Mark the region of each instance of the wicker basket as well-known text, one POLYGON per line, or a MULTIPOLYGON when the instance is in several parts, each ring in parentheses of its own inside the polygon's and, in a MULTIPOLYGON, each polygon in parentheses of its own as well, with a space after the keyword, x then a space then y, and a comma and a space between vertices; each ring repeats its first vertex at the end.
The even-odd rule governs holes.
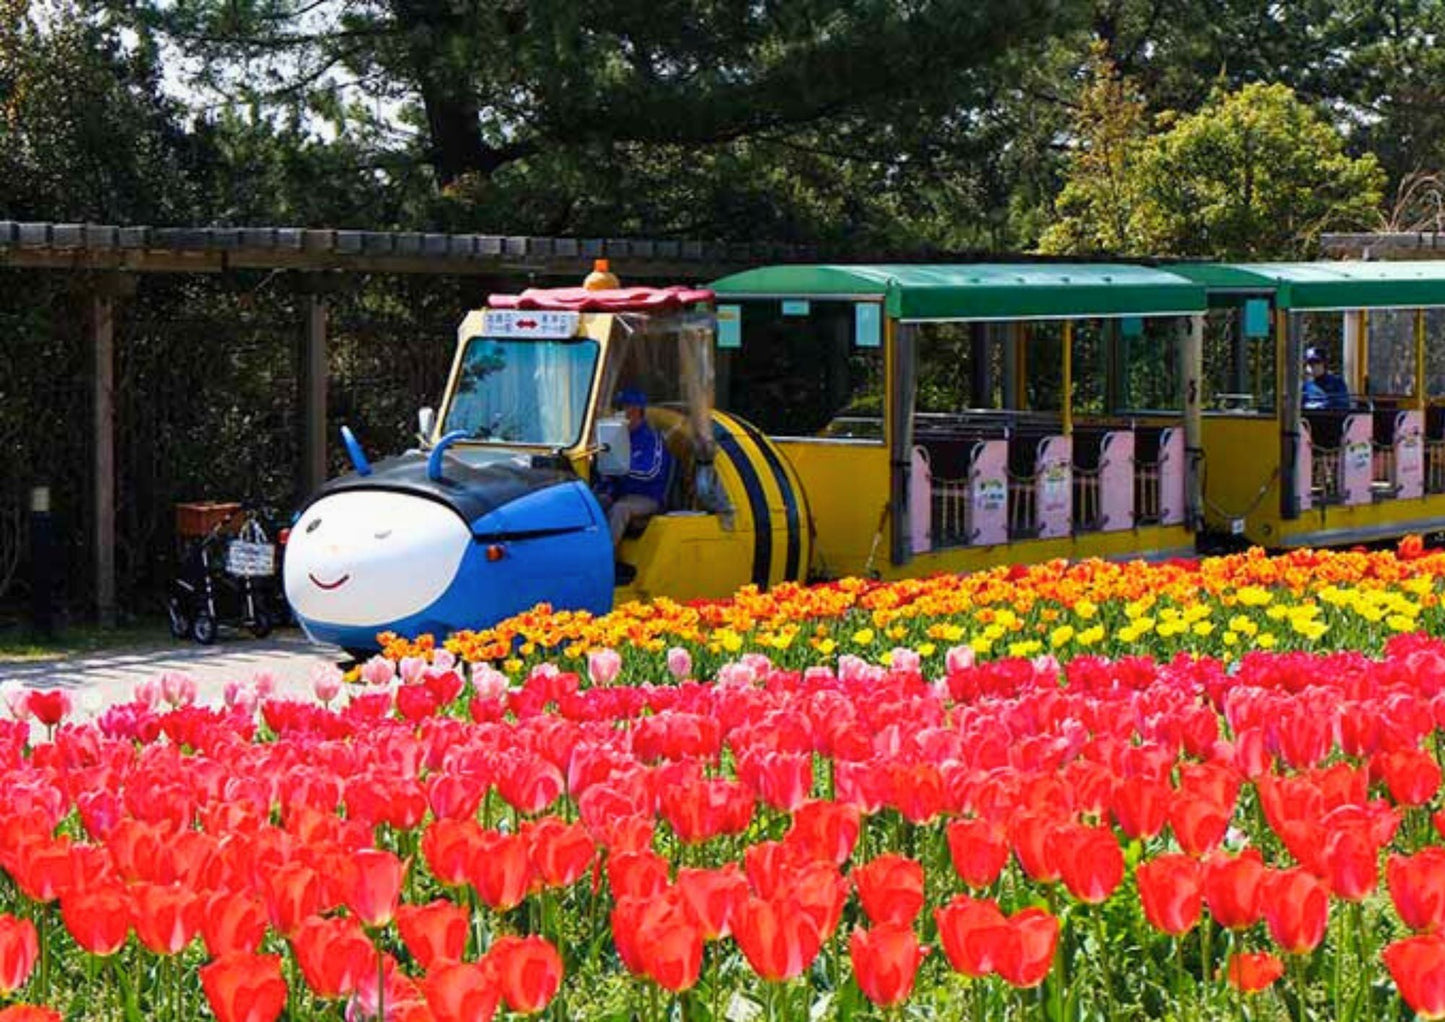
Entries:
POLYGON ((241 505, 237 503, 226 503, 205 502, 176 504, 176 531, 178 536, 184 538, 195 538, 207 536, 214 527, 239 511, 241 505))

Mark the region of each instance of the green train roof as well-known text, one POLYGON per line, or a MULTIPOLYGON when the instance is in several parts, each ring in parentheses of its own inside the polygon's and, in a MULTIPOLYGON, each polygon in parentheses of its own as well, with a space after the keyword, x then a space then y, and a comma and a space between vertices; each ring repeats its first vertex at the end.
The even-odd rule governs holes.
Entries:
POLYGON ((1206 310, 1206 289, 1201 284, 1171 272, 1132 265, 1096 264, 968 264, 950 265, 872 264, 868 265, 782 265, 749 270, 720 279, 710 285, 720 300, 743 298, 881 299, 889 316, 904 320, 995 320, 1140 316, 1196 313, 1206 310))
POLYGON ((1241 292, 1272 293, 1278 308, 1302 310, 1332 310, 1395 307, 1415 308, 1445 306, 1445 261, 1416 261, 1412 262, 1328 262, 1236 264, 1172 264, 1171 272, 1199 283, 1212 292, 1241 292))

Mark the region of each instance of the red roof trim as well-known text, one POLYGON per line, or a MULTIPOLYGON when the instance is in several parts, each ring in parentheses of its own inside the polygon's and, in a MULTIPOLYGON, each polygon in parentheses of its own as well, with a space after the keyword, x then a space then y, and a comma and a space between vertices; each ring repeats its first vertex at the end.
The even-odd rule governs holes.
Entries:
POLYGON ((587 290, 580 287, 553 289, 529 289, 518 295, 495 294, 488 297, 488 307, 500 309, 577 311, 581 312, 672 311, 697 303, 712 303, 715 297, 712 290, 673 286, 666 288, 637 287, 603 290, 587 290))

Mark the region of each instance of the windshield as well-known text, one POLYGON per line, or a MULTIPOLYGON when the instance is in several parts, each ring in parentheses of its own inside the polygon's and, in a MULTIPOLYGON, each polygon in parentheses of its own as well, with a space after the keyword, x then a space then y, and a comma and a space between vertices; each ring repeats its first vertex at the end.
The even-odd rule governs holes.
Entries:
POLYGON ((593 339, 543 340, 500 339, 477 337, 468 341, 442 432, 465 431, 469 439, 502 443, 532 444, 563 448, 576 444, 581 437, 600 345, 593 339))

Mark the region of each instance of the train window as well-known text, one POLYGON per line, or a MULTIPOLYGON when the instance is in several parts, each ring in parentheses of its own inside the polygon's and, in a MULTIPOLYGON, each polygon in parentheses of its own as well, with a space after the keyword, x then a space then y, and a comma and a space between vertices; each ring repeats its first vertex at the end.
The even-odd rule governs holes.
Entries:
POLYGON ((1415 388, 1415 328, 1416 314, 1414 309, 1382 309, 1371 311, 1368 318, 1368 388, 1371 395, 1402 397, 1413 395, 1415 388))
POLYGON ((1007 389, 1012 373, 1007 365, 1009 348, 1006 324, 976 322, 936 322, 916 324, 917 378, 915 409, 920 414, 945 414, 971 410, 996 410, 1007 406, 1007 389))
POLYGON ((1118 330, 1110 375, 1117 390, 1115 413, 1177 412, 1183 409, 1182 340, 1187 321, 1176 317, 1135 320, 1126 330, 1122 321, 1118 330))
POLYGON ((741 302, 741 347, 717 349, 716 381, 719 407, 749 420, 771 436, 883 440, 884 347, 860 346, 854 334, 857 320, 853 301, 811 301, 787 309, 776 298, 741 302))
POLYGON ((1428 397, 1445 397, 1445 309, 1435 308, 1425 310, 1426 358, 1426 392, 1428 397))
POLYGON ((1240 414, 1274 415, 1277 386, 1276 343, 1273 334, 1250 337, 1245 328, 1245 312, 1242 306, 1212 309, 1206 316, 1203 343, 1204 383, 1202 402, 1205 410, 1240 414))

